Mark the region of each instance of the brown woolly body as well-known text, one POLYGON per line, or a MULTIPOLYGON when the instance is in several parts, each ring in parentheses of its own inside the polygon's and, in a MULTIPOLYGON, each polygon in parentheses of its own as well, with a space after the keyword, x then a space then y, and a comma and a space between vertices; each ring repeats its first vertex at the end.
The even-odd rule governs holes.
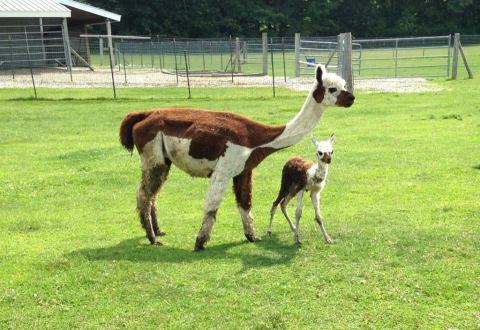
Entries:
POLYGON ((304 190, 307 185, 307 172, 314 164, 313 162, 303 159, 299 157, 293 157, 287 161, 283 168, 282 173, 281 185, 279 193, 276 199, 273 203, 273 206, 276 206, 280 203, 289 195, 293 196, 297 194, 299 191, 304 190))
POLYGON ((144 145, 154 139, 159 131, 168 136, 191 139, 189 154, 192 158, 214 160, 225 153, 227 140, 232 143, 250 148, 254 148, 272 141, 284 131, 285 126, 269 126, 252 120, 248 118, 234 113, 175 108, 133 113, 128 114, 122 123, 120 133, 122 144, 130 151, 133 146, 128 143, 131 139, 141 154, 144 145), (128 127, 132 127, 131 133, 128 132, 128 127))

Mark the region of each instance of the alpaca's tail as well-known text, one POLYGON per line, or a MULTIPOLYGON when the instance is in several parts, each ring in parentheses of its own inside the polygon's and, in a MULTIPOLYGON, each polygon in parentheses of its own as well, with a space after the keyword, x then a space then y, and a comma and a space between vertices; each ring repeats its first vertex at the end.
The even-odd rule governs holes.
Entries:
POLYGON ((121 145, 122 144, 128 151, 132 152, 133 150, 134 144, 132 130, 134 125, 148 117, 152 112, 135 112, 127 114, 123 120, 120 126, 120 133, 119 131, 121 145))

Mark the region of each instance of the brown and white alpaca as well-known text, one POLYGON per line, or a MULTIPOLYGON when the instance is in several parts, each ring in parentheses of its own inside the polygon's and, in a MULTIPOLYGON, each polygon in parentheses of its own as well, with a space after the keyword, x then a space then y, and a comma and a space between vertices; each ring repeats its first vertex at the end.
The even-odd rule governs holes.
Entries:
POLYGON ((210 183, 205 200, 203 222, 196 239, 195 250, 202 250, 209 238, 211 230, 216 218, 216 214, 228 185, 229 180, 233 178, 233 187, 243 224, 245 236, 251 242, 257 240, 250 211, 252 206, 252 171, 264 159, 273 152, 296 144, 313 129, 328 106, 350 107, 354 101, 354 96, 345 89, 345 81, 335 74, 327 73, 323 66, 317 66, 315 73, 315 83, 300 111, 290 122, 281 126, 269 126, 234 113, 205 111, 193 109, 163 109, 130 113, 123 119, 120 129, 120 138, 122 145, 131 152, 135 146, 140 154, 142 175, 137 194, 137 207, 142 225, 151 244, 160 245, 156 237, 164 234, 158 224, 155 202, 157 193, 165 182, 172 163, 192 176, 210 178, 210 183))
POLYGON ((299 230, 299 225, 302 212, 302 205, 303 195, 305 191, 310 191, 310 195, 315 213, 315 219, 319 225, 325 240, 328 243, 333 243, 324 227, 320 211, 320 194, 326 184, 326 180, 328 175, 328 167, 332 160, 334 135, 332 134, 327 141, 318 141, 314 138, 311 139, 316 149, 316 153, 318 160, 317 164, 297 156, 289 159, 283 168, 280 190, 276 199, 273 203, 270 213, 271 214, 269 227, 267 233, 270 237, 272 233, 272 224, 275 212, 279 204, 284 215, 294 234, 295 242, 301 245, 299 230), (287 209, 288 203, 296 196, 297 198, 297 206, 295 215, 297 224, 293 224, 288 214, 287 209))

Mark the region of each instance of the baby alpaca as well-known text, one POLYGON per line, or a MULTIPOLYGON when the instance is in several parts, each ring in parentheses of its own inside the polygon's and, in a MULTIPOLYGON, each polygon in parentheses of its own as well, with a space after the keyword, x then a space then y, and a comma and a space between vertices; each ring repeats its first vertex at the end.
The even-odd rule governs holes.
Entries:
POLYGON ((277 198, 273 203, 270 213, 270 224, 267 233, 270 237, 272 232, 272 224, 275 212, 279 204, 284 215, 294 234, 296 244, 301 244, 299 232, 299 224, 302 213, 302 202, 304 191, 310 191, 310 195, 315 211, 315 220, 319 225, 324 237, 326 243, 334 243, 329 236, 324 227, 320 211, 320 193, 325 186, 328 173, 328 167, 331 162, 333 153, 333 142, 335 137, 333 133, 328 140, 322 141, 317 141, 313 136, 311 140, 316 148, 316 153, 318 160, 318 164, 298 157, 294 157, 288 160, 284 166, 282 172, 282 177, 280 190, 277 198), (291 199, 297 195, 297 207, 295 215, 297 224, 293 224, 287 212, 287 207, 291 199))

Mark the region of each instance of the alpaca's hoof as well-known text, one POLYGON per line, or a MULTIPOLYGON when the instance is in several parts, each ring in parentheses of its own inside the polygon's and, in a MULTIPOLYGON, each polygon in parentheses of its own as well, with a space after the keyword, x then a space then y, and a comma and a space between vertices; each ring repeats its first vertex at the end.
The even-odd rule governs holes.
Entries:
POLYGON ((166 234, 166 232, 162 231, 158 231, 156 234, 156 236, 165 236, 166 234))
POLYGON ((295 244, 297 247, 301 247, 302 246, 302 242, 300 240, 296 240, 295 243, 295 244))
POLYGON ((270 238, 272 235, 272 231, 270 230, 268 230, 267 233, 270 238))
POLYGON ((334 242, 331 238, 327 237, 326 239, 325 237, 325 243, 328 244, 334 244, 334 242))
POLYGON ((253 234, 245 234, 246 239, 250 242, 254 242, 262 240, 261 239, 261 238, 256 236, 253 234))
POLYGON ((202 237, 197 237, 194 249, 195 252, 198 252, 204 250, 205 248, 204 246, 207 239, 202 237))
POLYGON ((151 245, 154 246, 162 246, 163 244, 162 243, 158 241, 151 242, 151 245))

